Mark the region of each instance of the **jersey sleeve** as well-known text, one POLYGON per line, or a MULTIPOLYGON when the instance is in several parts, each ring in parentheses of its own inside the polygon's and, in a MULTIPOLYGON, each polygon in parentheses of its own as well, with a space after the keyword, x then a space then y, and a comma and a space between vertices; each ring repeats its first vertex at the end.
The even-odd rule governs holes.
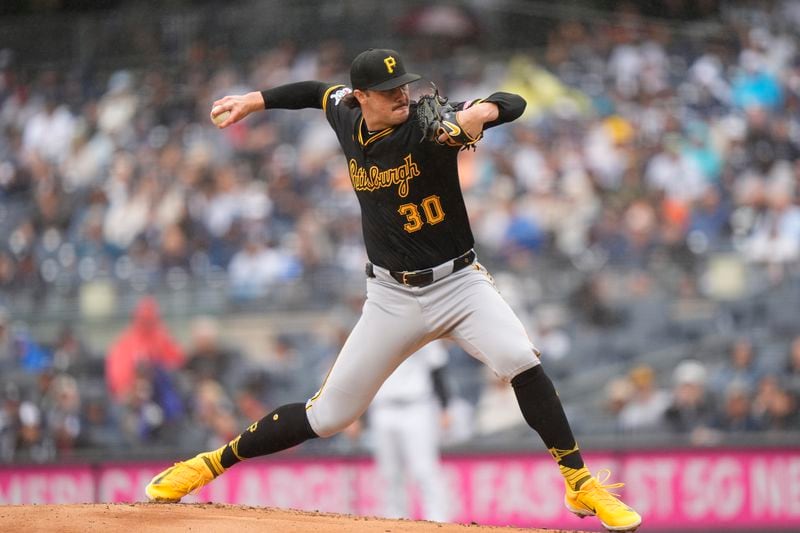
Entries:
POLYGON ((356 111, 343 102, 344 98, 352 92, 350 88, 344 85, 330 85, 323 94, 321 104, 326 117, 332 128, 337 132, 352 132, 356 111))
POLYGON ((323 96, 332 85, 316 81, 305 81, 281 85, 261 92, 265 105, 265 109, 288 109, 323 108, 323 96))
MULTIPOLYGON (((526 105, 526 101, 520 96, 512 93, 502 92, 496 92, 485 98, 471 101, 469 105, 473 105, 484 102, 494 103, 498 108, 499 113, 498 118, 493 121, 485 123, 483 129, 485 130, 517 119, 524 112, 526 105)), ((461 102, 455 105, 457 110, 462 110, 466 102, 461 102)))
POLYGON ((342 102, 345 97, 352 92, 351 89, 341 84, 333 84, 316 81, 303 81, 284 85, 261 91, 265 104, 265 109, 296 109, 313 108, 322 109, 328 121, 337 133, 351 131, 357 112, 342 102))

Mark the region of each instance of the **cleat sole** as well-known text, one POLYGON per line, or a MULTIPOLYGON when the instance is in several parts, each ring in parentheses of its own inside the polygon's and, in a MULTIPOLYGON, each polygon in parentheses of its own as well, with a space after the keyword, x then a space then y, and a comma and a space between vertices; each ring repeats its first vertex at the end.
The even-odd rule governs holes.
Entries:
POLYGON ((641 524, 641 519, 639 522, 633 525, 624 526, 616 527, 609 526, 601 521, 601 523, 606 530, 612 533, 633 533, 639 528, 641 524))
POLYGON ((180 499, 160 497, 158 496, 151 496, 150 494, 146 494, 150 502, 159 503, 176 503, 180 501, 180 499))
POLYGON ((150 486, 145 487, 145 493, 150 502, 157 503, 176 503, 180 502, 180 498, 169 498, 152 494, 151 495, 150 486))

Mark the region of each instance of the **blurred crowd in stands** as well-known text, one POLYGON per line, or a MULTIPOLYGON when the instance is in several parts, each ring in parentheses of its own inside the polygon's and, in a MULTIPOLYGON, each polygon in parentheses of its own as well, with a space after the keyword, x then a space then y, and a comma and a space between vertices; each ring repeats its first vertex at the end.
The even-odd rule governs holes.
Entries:
POLYGON ((781 367, 771 367, 760 357, 754 344, 746 337, 737 338, 730 345, 724 359, 710 366, 694 358, 687 358, 677 365, 671 375, 671 380, 663 386, 658 384, 653 368, 647 365, 636 366, 626 375, 611 381, 606 388, 607 407, 616 417, 616 428, 627 434, 646 432, 664 432, 687 434, 694 445, 730 444, 726 441, 726 433, 775 432, 797 431, 800 427, 800 413, 797 402, 800 397, 800 334, 791 341, 781 367))
POLYGON ((129 455, 132 451, 170 446, 177 450, 220 445, 236 436, 245 427, 277 406, 313 394, 335 356, 344 337, 334 335, 302 336, 280 335, 269 337, 259 358, 250 358, 221 329, 219 320, 206 315, 193 318, 186 343, 179 342, 163 320, 156 299, 147 295, 140 300, 128 324, 99 358, 69 329, 62 330, 54 346, 41 345, 32 340, 15 338, 8 332, 8 316, 0 317, 3 362, 0 419, 0 462, 14 459, 40 461, 69 456, 83 449, 106 449, 129 455))
MULTIPOLYGON (((24 50, 0 50, 0 285, 4 308, 0 321, 0 375, 25 377, 1 380, 0 461, 22 456, 41 461, 81 447, 130 447, 159 443, 206 449, 228 439, 274 404, 312 394, 347 330, 278 338, 261 353, 244 353, 210 316, 193 321, 189 342, 178 343, 160 318, 156 298, 141 297, 128 327, 104 353, 91 353, 68 322, 55 340, 36 339, 14 320, 14 300, 25 295, 41 301, 51 292, 75 296, 88 281, 111 280, 118 291, 149 294, 222 279, 232 309, 269 300, 279 286, 300 282, 322 306, 350 299, 337 280, 362 279, 364 261, 359 210, 335 136, 318 110, 260 113, 221 132, 208 119, 211 102, 222 96, 308 79, 348 83, 349 51, 343 42, 328 41, 311 48, 289 41, 263 50, 245 64, 233 60, 231 51, 198 40, 187 49, 183 63, 109 72, 26 68, 24 50)), ((562 20, 549 26, 545 48, 500 54, 461 47, 434 59, 410 44, 405 61, 456 101, 504 90, 520 93, 529 102, 525 115, 513 125, 488 131, 477 151, 461 153, 463 184, 480 258, 496 272, 500 289, 528 320, 532 337, 562 379, 576 369, 568 361, 581 346, 572 335, 579 330, 609 331, 642 318, 614 307, 615 300, 674 299, 720 301, 747 300, 755 279, 772 288, 797 283, 800 263, 800 4, 776 1, 766 9, 729 10, 709 23, 703 36, 639 14, 631 3, 605 21, 562 20), (575 273, 567 282, 547 274, 575 273)), ((670 377, 643 363, 607 385, 607 409, 622 432, 673 431, 709 445, 729 431, 799 430, 800 326, 793 320, 772 339, 782 353, 763 362, 756 342, 738 334, 729 354, 687 354, 670 377)), ((501 430, 508 411, 503 389, 487 377, 481 390, 463 392, 480 423, 460 435, 501 430)), ((609 354, 580 353, 587 360, 609 354)))

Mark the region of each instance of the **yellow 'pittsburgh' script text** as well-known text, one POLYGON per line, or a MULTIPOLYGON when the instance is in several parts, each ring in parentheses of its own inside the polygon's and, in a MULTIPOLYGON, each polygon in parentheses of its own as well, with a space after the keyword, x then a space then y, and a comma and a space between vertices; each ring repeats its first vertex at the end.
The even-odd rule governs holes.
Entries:
POLYGON ((419 176, 420 172, 417 164, 412 161, 411 153, 404 157, 403 164, 397 167, 385 170, 381 170, 376 166, 371 166, 367 169, 359 166, 355 159, 350 159, 349 164, 349 172, 353 186, 356 191, 360 191, 365 190, 370 192, 382 188, 389 187, 396 184, 399 185, 398 190, 399 197, 406 197, 409 192, 409 180, 414 177, 419 176))

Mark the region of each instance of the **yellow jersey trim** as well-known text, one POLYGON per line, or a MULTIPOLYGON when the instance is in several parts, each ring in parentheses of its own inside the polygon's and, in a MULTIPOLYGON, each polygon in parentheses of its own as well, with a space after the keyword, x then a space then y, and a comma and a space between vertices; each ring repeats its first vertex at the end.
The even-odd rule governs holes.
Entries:
POLYGON ((324 113, 328 112, 327 111, 327 105, 328 99, 332 91, 345 87, 346 86, 342 84, 337 84, 339 85, 334 85, 328 88, 325 92, 322 99, 322 108, 324 113))
POLYGON ((363 133, 364 118, 362 116, 358 124, 358 138, 359 142, 362 146, 366 146, 386 136, 391 133, 395 129, 393 127, 387 128, 375 134, 365 141, 364 142, 362 131, 363 133))

